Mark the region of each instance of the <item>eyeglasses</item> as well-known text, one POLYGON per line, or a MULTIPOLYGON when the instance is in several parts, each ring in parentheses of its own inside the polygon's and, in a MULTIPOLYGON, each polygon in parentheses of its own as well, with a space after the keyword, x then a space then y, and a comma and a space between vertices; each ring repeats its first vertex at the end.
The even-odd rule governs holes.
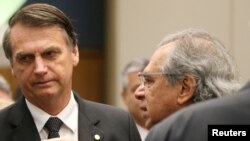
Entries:
POLYGON ((146 79, 146 78, 155 76, 164 75, 170 75, 165 73, 160 72, 148 73, 139 72, 138 75, 140 79, 140 84, 141 86, 145 86, 148 87, 152 85, 154 81, 150 79, 146 79))

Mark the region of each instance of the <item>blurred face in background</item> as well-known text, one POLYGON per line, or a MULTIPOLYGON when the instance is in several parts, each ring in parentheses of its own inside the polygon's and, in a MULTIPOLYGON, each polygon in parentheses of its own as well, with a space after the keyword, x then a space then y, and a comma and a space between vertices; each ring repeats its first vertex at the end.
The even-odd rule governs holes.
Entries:
POLYGON ((12 96, 11 98, 11 93, 8 93, 0 89, 0 99, 7 99, 11 100, 12 96))
POLYGON ((144 127, 145 123, 145 119, 142 116, 143 111, 139 109, 142 101, 139 100, 135 98, 134 94, 136 90, 140 84, 140 82, 138 76, 138 72, 132 72, 127 75, 128 80, 128 84, 126 89, 123 90, 122 95, 123 100, 126 105, 128 110, 132 115, 136 123, 143 127, 144 127))

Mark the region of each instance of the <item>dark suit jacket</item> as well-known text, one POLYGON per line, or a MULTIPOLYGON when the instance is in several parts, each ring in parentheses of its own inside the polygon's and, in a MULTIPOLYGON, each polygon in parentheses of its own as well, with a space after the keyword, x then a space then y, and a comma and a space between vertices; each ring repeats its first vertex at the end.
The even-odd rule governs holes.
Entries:
POLYGON ((236 94, 231 96, 230 96, 208 101, 202 103, 196 104, 179 111, 175 113, 154 127, 148 135, 146 141, 204 141, 208 140, 208 125, 250 125, 250 81, 249 83, 236 94))
MULTIPOLYGON (((130 115, 126 112, 114 107, 85 100, 83 100, 75 94, 75 98, 78 103, 79 107, 79 141, 95 141, 94 135, 100 135, 100 141, 140 141, 140 137, 136 127, 130 115)), ((40 137, 36 128, 36 126, 29 110, 28 109, 24 98, 20 98, 15 104, 0 111, 0 141, 40 141, 40 137)))

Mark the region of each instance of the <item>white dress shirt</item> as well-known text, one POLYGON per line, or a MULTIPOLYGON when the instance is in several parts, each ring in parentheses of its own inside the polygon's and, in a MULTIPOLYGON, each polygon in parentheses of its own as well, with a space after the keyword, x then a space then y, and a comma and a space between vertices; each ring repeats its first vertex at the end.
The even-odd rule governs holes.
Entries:
POLYGON ((141 140, 144 141, 145 141, 147 135, 149 131, 149 130, 143 127, 136 123, 137 128, 140 135, 141 136, 141 140))
MULTIPOLYGON (((62 127, 61 127, 59 132, 60 138, 73 138, 77 140, 78 138, 78 105, 74 98, 74 96, 72 92, 71 91, 71 96, 70 100, 68 104, 56 117, 58 117, 63 123, 62 127)), ((48 135, 47 129, 46 131, 44 128, 44 126, 47 121, 51 116, 52 115, 50 115, 41 109, 31 103, 26 99, 25 98, 29 111, 30 111, 36 125, 38 132, 40 136, 41 140, 43 140, 47 139, 48 135)))

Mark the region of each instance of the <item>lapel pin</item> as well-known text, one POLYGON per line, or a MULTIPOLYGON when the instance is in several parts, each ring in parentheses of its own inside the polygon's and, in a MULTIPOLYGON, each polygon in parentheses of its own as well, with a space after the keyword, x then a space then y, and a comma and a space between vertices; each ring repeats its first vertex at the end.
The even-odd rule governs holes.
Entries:
POLYGON ((95 140, 98 141, 101 139, 100 135, 96 134, 95 133, 94 138, 95 140))

